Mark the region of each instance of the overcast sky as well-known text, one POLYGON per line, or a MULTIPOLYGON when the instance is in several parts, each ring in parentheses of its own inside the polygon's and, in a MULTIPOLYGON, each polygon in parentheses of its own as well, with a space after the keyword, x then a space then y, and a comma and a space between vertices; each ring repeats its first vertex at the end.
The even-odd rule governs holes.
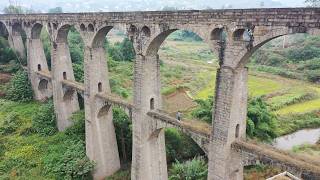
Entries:
POLYGON ((45 12, 49 9, 54 7, 61 6, 65 12, 81 12, 104 11, 126 11, 149 10, 161 10, 164 6, 175 7, 181 9, 202 9, 211 8, 215 9, 228 8, 255 8, 263 6, 264 7, 301 7, 305 6, 304 1, 306 0, 0 0, 0 10, 7 6, 11 3, 12 4, 23 6, 23 7, 35 9, 37 11, 45 12))

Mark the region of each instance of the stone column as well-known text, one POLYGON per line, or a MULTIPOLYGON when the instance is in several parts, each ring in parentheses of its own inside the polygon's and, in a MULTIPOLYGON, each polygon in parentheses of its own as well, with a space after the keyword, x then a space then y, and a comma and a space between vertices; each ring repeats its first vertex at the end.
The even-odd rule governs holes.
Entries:
POLYGON ((218 70, 216 83, 215 102, 213 129, 209 149, 209 169, 208 180, 238 180, 243 179, 243 167, 240 155, 231 149, 231 144, 237 139, 245 139, 247 106, 247 68, 241 68, 234 70, 228 67, 223 66, 218 70))
POLYGON ((102 100, 96 98, 96 94, 101 93, 111 93, 109 82, 108 68, 104 49, 102 46, 92 48, 86 47, 85 52, 85 95, 84 95, 86 127, 86 152, 88 157, 96 163, 95 169, 93 173, 94 179, 102 179, 107 176, 111 175, 120 169, 120 161, 119 157, 115 131, 113 123, 112 105, 106 103, 102 100))
POLYGON ((132 163, 131 180, 161 180, 168 179, 165 147, 164 130, 162 129, 155 129, 152 125, 152 120, 146 113, 152 109, 161 109, 160 78, 160 61, 158 56, 150 56, 146 57, 141 55, 137 55, 134 67, 134 103, 135 107, 132 114, 133 122, 133 142, 132 163))
POLYGON ((63 131, 73 123, 69 119, 73 113, 79 110, 79 105, 77 97, 77 93, 73 90, 63 88, 61 81, 65 79, 75 81, 69 49, 67 42, 67 39, 61 40, 53 43, 51 55, 52 65, 52 76, 53 96, 55 111, 57 118, 57 124, 59 131, 63 131))
POLYGON ((29 79, 30 79, 34 94, 34 99, 39 100, 43 100, 48 98, 52 96, 52 89, 51 84, 48 80, 40 78, 37 74, 38 71, 44 71, 49 72, 49 71, 41 39, 40 38, 36 38, 28 37, 27 40, 27 60, 29 79))
POLYGON ((21 31, 20 33, 19 29, 15 29, 14 25, 12 28, 12 32, 9 34, 8 41, 11 48, 15 50, 20 57, 20 58, 24 59, 26 58, 25 49, 22 37, 21 36, 21 31))

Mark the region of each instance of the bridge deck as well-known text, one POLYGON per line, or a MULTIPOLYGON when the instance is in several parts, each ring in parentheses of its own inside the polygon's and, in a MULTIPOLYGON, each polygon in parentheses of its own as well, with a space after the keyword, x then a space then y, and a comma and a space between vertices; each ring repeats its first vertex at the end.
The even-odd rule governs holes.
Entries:
POLYGON ((77 81, 67 80, 62 80, 62 84, 66 85, 67 86, 75 89, 79 91, 84 92, 85 90, 83 83, 75 82, 77 81))
POLYGON ((320 175, 320 162, 310 159, 309 158, 300 156, 296 154, 291 154, 285 151, 282 151, 271 147, 266 145, 258 144, 251 142, 239 141, 235 141, 232 145, 233 148, 244 152, 248 152, 254 154, 259 157, 258 159, 264 163, 266 163, 262 161, 270 161, 270 159, 275 162, 273 163, 276 164, 278 163, 274 161, 278 161, 280 163, 288 165, 291 167, 293 167, 301 169, 315 173, 320 175))
POLYGON ((113 94, 107 93, 100 93, 96 94, 96 97, 100 98, 109 102, 112 104, 114 104, 128 108, 128 109, 132 109, 134 107, 132 103, 127 101, 120 97, 113 94))
POLYGON ((205 123, 188 123, 188 120, 184 121, 179 121, 176 119, 163 112, 159 111, 149 111, 147 114, 152 117, 160 120, 182 129, 187 129, 197 134, 201 134, 201 135, 209 138, 210 137, 211 129, 210 125, 205 123))
POLYGON ((37 71, 37 73, 39 76, 44 77, 48 79, 51 79, 52 77, 50 72, 49 71, 45 71, 41 70, 43 71, 37 71))

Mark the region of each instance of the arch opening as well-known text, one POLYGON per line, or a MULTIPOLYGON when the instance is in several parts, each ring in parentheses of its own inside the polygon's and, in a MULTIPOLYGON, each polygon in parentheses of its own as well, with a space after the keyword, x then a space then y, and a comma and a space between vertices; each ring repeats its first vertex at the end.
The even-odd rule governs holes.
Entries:
POLYGON ((143 26, 141 30, 142 32, 142 36, 145 37, 150 37, 151 36, 151 32, 149 27, 145 26, 143 26))
POLYGON ((154 110, 155 109, 155 105, 154 98, 151 98, 150 101, 150 110, 154 110))
POLYGON ((38 90, 43 91, 47 90, 48 88, 48 81, 44 79, 41 79, 38 86, 38 90))
POLYGON ((65 72, 63 72, 63 79, 66 80, 67 80, 67 73, 65 72))
POLYGON ((87 29, 85 25, 83 24, 80 25, 80 30, 82 31, 86 31, 87 29))
POLYGON ((88 27, 88 31, 90 32, 94 32, 94 25, 93 24, 89 24, 88 27))
POLYGON ((239 135, 240 131, 239 133, 240 129, 240 124, 237 124, 235 130, 235 138, 239 138, 239 135))
POLYGON ((100 81, 98 84, 98 92, 102 92, 102 83, 100 81))
POLYGON ((224 30, 223 28, 217 28, 213 29, 210 35, 210 40, 221 41, 226 41, 227 35, 227 34, 224 30))
POLYGON ((41 69, 41 65, 39 63, 37 67, 38 71, 39 71, 43 70, 41 69))

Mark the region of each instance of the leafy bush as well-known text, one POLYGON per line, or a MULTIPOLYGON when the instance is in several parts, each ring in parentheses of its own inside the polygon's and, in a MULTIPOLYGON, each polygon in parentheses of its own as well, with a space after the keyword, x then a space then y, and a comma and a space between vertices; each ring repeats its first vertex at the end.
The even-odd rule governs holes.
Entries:
POLYGON ((19 123, 19 119, 17 114, 13 112, 9 114, 3 119, 5 120, 1 123, 0 128, 0 135, 7 135, 12 133, 15 132, 18 127, 19 123))
POLYGON ((311 70, 313 71, 308 71, 307 74, 307 79, 312 82, 317 83, 315 82, 320 82, 320 71, 318 70, 311 70))
POLYGON ((32 126, 35 132, 36 132, 43 136, 49 136, 54 134, 57 132, 56 123, 56 118, 54 112, 54 108, 52 100, 47 103, 42 105, 39 109, 37 113, 36 112, 32 118, 32 126))
POLYGON ((48 155, 44 159, 44 166, 46 173, 52 173, 56 175, 56 177, 60 177, 62 179, 77 179, 82 180, 90 178, 90 173, 94 167, 94 163, 87 158, 85 151, 85 146, 83 141, 79 141, 67 139, 63 145, 52 146, 49 150, 48 155))
POLYGON ((71 118, 73 125, 71 127, 67 128, 65 132, 66 134, 74 139, 78 139, 84 141, 85 141, 85 114, 83 110, 73 113, 71 118))
POLYGON ((181 163, 178 161, 172 165, 172 167, 170 170, 170 174, 169 179, 172 180, 203 180, 207 179, 207 165, 204 159, 202 158, 194 158, 194 159, 181 163))
POLYGON ((268 108, 266 103, 261 99, 263 98, 254 98, 249 101, 247 116, 247 129, 246 129, 248 137, 256 138, 260 140, 266 141, 270 141, 276 137, 278 136, 275 132, 276 126, 276 119, 275 115, 270 112, 268 108))
POLYGON ((15 74, 9 83, 9 84, 6 91, 6 98, 14 101, 24 102, 32 100, 33 96, 31 85, 28 79, 27 74, 25 71, 21 70, 16 73, 15 74))
POLYGON ((192 111, 192 116, 198 118, 207 122, 211 124, 212 122, 213 102, 213 98, 214 97, 210 96, 205 100, 199 99, 195 100, 198 105, 199 105, 196 109, 192 111))
POLYGON ((77 63, 74 63, 72 64, 74 73, 75 79, 77 82, 82 82, 83 84, 84 80, 84 68, 82 62, 81 64, 77 63))

